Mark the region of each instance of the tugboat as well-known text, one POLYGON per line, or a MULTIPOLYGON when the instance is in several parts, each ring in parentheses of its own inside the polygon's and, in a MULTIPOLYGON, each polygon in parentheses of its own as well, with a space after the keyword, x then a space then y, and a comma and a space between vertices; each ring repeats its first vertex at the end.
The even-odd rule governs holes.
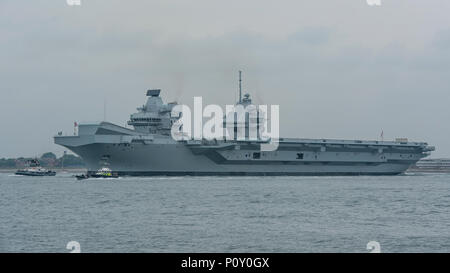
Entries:
POLYGON ((102 168, 98 170, 95 174, 90 175, 91 177, 98 178, 118 178, 118 174, 117 173, 113 173, 111 169, 107 167, 102 167, 102 168))
POLYGON ((79 181, 80 180, 91 178, 117 178, 119 177, 117 173, 113 173, 111 169, 107 167, 103 167, 96 172, 97 173, 92 174, 88 174, 76 175, 76 177, 79 181))
POLYGON ((17 170, 15 174, 17 175, 34 176, 55 176, 56 172, 41 167, 39 162, 37 159, 33 159, 27 161, 28 168, 24 169, 17 170))

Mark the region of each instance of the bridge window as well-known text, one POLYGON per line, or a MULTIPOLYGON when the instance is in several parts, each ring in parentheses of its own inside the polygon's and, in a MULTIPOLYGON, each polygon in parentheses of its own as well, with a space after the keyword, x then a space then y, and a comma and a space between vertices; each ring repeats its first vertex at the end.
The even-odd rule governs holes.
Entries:
POLYGON ((254 152, 253 155, 253 159, 260 159, 261 155, 260 152, 254 152))

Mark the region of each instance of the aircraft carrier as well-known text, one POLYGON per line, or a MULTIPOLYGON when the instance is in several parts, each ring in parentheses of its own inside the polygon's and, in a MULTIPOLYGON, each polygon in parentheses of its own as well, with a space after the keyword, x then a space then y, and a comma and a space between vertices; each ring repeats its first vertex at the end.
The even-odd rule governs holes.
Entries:
MULTIPOLYGON (((133 129, 120 126, 107 122, 95 124, 79 124, 77 134, 65 136, 60 133, 54 137, 55 143, 65 147, 82 157, 88 168, 88 173, 95 173, 106 161, 109 168, 120 175, 142 176, 163 175, 256 175, 260 176, 279 175, 396 175, 402 173, 421 159, 429 155, 435 148, 424 142, 410 142, 406 139, 398 139, 394 141, 375 141, 289 138, 278 138, 278 149, 271 151, 261 151, 261 145, 264 141, 246 139, 220 140, 175 140, 171 134, 171 126, 176 119, 171 116, 171 112, 176 103, 165 104, 160 97, 160 90, 150 90, 146 92, 148 98, 145 105, 138 108, 138 112, 131 115, 128 123, 133 129)), ((250 95, 246 94, 244 98, 240 97, 237 104, 251 105, 250 95)))

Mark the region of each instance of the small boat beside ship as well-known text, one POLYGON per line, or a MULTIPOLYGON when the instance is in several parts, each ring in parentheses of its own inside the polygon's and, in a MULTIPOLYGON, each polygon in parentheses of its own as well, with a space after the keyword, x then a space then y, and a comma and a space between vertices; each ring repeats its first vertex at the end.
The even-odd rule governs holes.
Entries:
POLYGON ((76 175, 76 177, 79 181, 80 180, 91 178, 117 178, 119 177, 117 173, 111 172, 113 171, 109 168, 107 167, 103 167, 96 172, 92 174, 87 173, 85 174, 80 175, 76 175))
POLYGON ((57 172, 49 170, 48 170, 40 166, 40 162, 36 159, 32 159, 27 162, 28 167, 24 169, 20 169, 15 172, 16 175, 33 176, 55 176, 57 172))

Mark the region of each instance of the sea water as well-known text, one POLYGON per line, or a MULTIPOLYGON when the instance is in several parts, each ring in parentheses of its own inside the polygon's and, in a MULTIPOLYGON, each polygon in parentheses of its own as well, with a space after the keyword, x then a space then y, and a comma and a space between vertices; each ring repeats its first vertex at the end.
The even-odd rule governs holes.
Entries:
POLYGON ((0 173, 0 252, 70 252, 66 247, 71 240, 79 243, 82 252, 356 252, 365 253, 368 242, 375 241, 380 244, 381 252, 450 252, 450 174, 408 174, 396 176, 310 177, 127 177, 116 179, 90 179, 78 181, 69 173, 60 173, 53 177, 29 177, 0 173))

